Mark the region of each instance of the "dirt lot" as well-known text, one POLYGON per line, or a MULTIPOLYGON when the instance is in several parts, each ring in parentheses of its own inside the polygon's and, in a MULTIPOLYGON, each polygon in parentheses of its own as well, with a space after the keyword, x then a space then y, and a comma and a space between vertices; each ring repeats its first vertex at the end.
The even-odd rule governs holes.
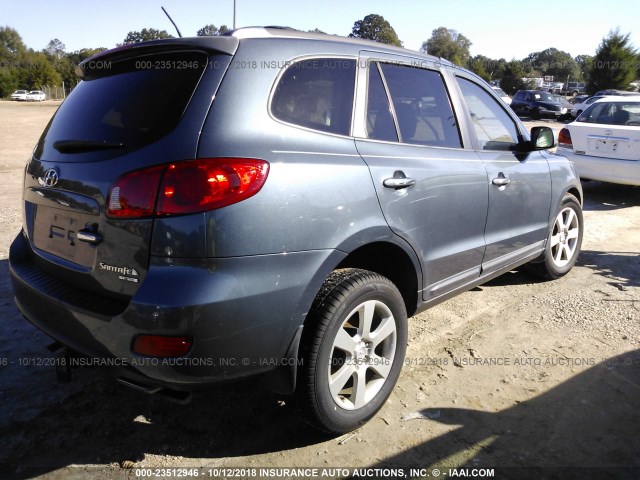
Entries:
MULTIPOLYGON (((10 242, 20 228, 20 197, 22 168, 35 142, 56 108, 54 103, 28 104, 0 102, 0 303, 0 473, 0 477, 29 478, 40 475, 49 478, 135 478, 137 467, 373 467, 405 466, 446 471, 450 468, 495 468, 496 478, 524 478, 528 472, 538 478, 640 478, 640 189, 592 182, 585 184, 585 233, 582 253, 572 273, 555 282, 543 282, 517 270, 412 318, 407 361, 399 382, 387 405, 369 424, 350 435, 332 439, 310 430, 297 416, 289 400, 265 391, 254 383, 232 384, 196 394, 192 403, 183 407, 121 387, 99 369, 77 370, 71 384, 57 385, 53 369, 47 365, 49 339, 23 320, 12 302, 7 259, 10 242), (535 471, 523 467, 544 467, 550 470, 535 471)), ((558 131, 560 124, 548 123, 558 131)))

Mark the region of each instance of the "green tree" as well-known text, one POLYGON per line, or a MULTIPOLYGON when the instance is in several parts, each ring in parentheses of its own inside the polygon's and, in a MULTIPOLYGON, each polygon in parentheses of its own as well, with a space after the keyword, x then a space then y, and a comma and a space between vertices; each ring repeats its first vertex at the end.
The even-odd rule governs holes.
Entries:
POLYGON ((314 30, 308 30, 309 33, 316 33, 321 34, 325 34, 327 33, 317 28, 312 29, 314 30))
POLYGON ((476 55, 469 60, 467 69, 468 68, 476 73, 480 76, 488 81, 501 79, 506 65, 507 64, 506 60, 502 58, 498 60, 481 55, 476 55))
POLYGON ((512 95, 518 90, 527 89, 527 84, 521 79, 526 76, 522 61, 517 60, 512 60, 506 64, 503 73, 502 78, 500 82, 500 86, 507 94, 512 95))
POLYGON ((382 43, 398 46, 402 47, 402 43, 399 39, 395 31, 388 21, 386 20, 381 15, 371 14, 366 16, 363 20, 359 20, 355 22, 349 37, 367 39, 382 43))
POLYGON ((16 90, 20 88, 20 75, 18 69, 0 68, 0 97, 7 97, 16 90))
POLYGON ((58 60, 65 56, 66 46, 57 38, 50 41, 47 46, 43 51, 46 55, 53 59, 58 60))
POLYGON ((15 60, 20 56, 25 54, 27 50, 21 37, 15 29, 8 27, 0 27, 0 60, 15 60))
POLYGON ((61 79, 66 85, 70 85, 75 76, 74 69, 76 67, 71 64, 66 53, 66 47, 58 38, 51 40, 42 52, 48 59, 51 65, 59 75, 61 79))
POLYGON ((84 48, 80 50, 73 52, 67 54, 67 57, 72 64, 77 66, 81 62, 97 54, 107 50, 106 48, 102 47, 98 48, 84 48))
POLYGON ((65 69, 64 71, 58 70, 61 75, 67 90, 68 90, 76 86, 79 80, 76 75, 75 72, 76 67, 83 61, 95 55, 108 49, 101 47, 99 48, 85 48, 74 52, 68 53, 64 59, 65 69))
POLYGON ((579 66, 569 53, 552 48, 549 48, 540 52, 531 53, 524 60, 525 70, 529 69, 532 72, 537 72, 537 76, 553 76, 555 81, 566 81, 568 77, 571 80, 577 80, 581 76, 579 66))
POLYGON ((480 55, 469 59, 468 63, 466 67, 467 68, 472 71, 485 80, 488 81, 491 79, 490 75, 487 71, 485 67, 486 63, 480 55))
POLYGON ((20 36, 16 30, 10 27, 0 27, 0 97, 7 97, 17 89, 22 88, 26 88, 21 83, 21 72, 26 63, 25 57, 27 50, 20 36))
POLYGON ((629 34, 622 35, 617 28, 615 31, 611 31, 608 36, 604 38, 597 50, 591 66, 587 88, 588 93, 592 94, 601 89, 617 89, 626 90, 631 82, 635 79, 637 70, 637 53, 629 41, 629 34))
POLYGON ((41 52, 30 52, 26 54, 26 67, 21 70, 21 84, 27 89, 40 89, 45 86, 61 85, 62 79, 59 73, 55 70, 47 56, 41 52))
POLYGON ((212 24, 210 24, 205 26, 198 30, 197 36, 216 36, 224 34, 230 30, 226 25, 223 25, 219 28, 212 24))
POLYGON ((470 47, 472 43, 468 38, 454 30, 442 27, 433 30, 431 38, 422 44, 421 51, 435 56, 447 59, 458 65, 466 65, 470 58, 470 47))
POLYGON ((580 75, 578 78, 579 81, 588 81, 590 72, 592 65, 594 57, 589 55, 577 55, 574 59, 580 71, 580 75))
POLYGON ((159 30, 152 28, 145 28, 140 31, 130 31, 125 38, 123 42, 125 44, 136 43, 144 41, 161 39, 174 38, 173 36, 169 34, 166 30, 159 30))

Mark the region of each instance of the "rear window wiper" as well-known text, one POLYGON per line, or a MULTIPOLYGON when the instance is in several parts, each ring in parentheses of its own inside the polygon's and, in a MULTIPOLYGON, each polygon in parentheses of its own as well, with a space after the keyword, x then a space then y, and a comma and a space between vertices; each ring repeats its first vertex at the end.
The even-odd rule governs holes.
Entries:
POLYGON ((77 153, 93 151, 124 148, 124 144, 117 142, 82 140, 58 140, 52 146, 61 153, 77 153))

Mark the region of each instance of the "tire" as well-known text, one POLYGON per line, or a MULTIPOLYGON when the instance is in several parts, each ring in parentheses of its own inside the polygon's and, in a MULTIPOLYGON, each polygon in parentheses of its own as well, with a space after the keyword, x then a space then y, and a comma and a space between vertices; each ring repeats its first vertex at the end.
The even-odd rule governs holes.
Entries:
POLYGON ((297 394, 302 413, 314 427, 331 434, 342 434, 360 427, 376 414, 390 395, 398 379, 405 357, 407 338, 407 315, 403 298, 393 283, 383 276, 369 271, 356 269, 341 269, 333 272, 327 279, 315 300, 305 323, 301 345, 302 366, 299 370, 297 394))
POLYGON ((577 199, 572 195, 566 193, 555 216, 549 232, 545 251, 539 262, 527 264, 527 268, 530 272, 547 279, 557 279, 569 272, 574 265, 580 252, 584 229, 582 210, 577 199))
POLYGON ((540 114, 539 109, 536 108, 531 110, 531 118, 534 120, 539 120, 540 118, 540 114))

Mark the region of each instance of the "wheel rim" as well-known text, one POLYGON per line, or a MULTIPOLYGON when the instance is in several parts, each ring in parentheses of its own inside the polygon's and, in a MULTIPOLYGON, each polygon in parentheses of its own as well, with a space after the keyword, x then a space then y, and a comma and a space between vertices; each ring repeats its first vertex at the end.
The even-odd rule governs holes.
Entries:
POLYGON ((333 342, 328 370, 328 379, 331 395, 336 404, 347 410, 353 410, 361 408, 369 403, 383 387, 391 371, 397 344, 397 328, 393 314, 385 304, 377 300, 370 300, 362 303, 352 310, 338 330, 333 342))
POLYGON ((572 259, 576 251, 580 232, 580 227, 578 217, 573 209, 567 207, 558 214, 555 220, 550 240, 551 256, 554 264, 560 268, 565 267, 572 259))

